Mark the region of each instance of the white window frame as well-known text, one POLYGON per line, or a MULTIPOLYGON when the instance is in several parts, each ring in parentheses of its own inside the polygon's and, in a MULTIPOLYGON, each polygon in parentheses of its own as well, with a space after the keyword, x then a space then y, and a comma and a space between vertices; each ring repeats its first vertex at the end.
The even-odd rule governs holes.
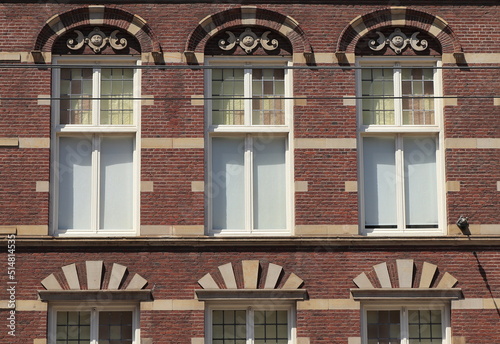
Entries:
POLYGON ((140 344, 140 308, 138 304, 134 304, 122 302, 105 302, 76 301, 72 302, 59 302, 49 304, 48 315, 48 344, 56 344, 57 326, 57 312, 61 311, 66 312, 70 311, 75 312, 91 312, 91 339, 90 344, 98 344, 98 312, 103 311, 132 311, 132 316, 133 344, 140 344))
POLYGON ((205 96, 207 100, 205 114, 205 128, 207 135, 205 135, 205 147, 208 147, 206 156, 207 180, 205 189, 206 201, 206 214, 208 235, 221 235, 242 236, 253 235, 262 236, 291 235, 294 221, 294 210, 293 163, 293 102, 291 98, 293 91, 293 71, 284 67, 293 65, 289 58, 273 57, 227 57, 225 58, 212 58, 207 60, 207 65, 215 69, 219 66, 241 69, 275 68, 285 68, 285 88, 284 125, 250 125, 251 109, 251 74, 245 73, 245 125, 212 125, 212 103, 211 99, 212 93, 212 68, 206 68, 205 73, 205 96), (252 137, 256 137, 260 134, 265 136, 284 137, 286 142, 285 153, 285 160, 286 188, 285 195, 286 201, 285 210, 286 230, 255 230, 253 224, 253 205, 251 184, 253 179, 251 163, 247 163, 252 159, 251 153, 248 149, 252 142, 252 137), (244 155, 245 163, 245 188, 246 192, 245 203, 245 230, 235 230, 229 229, 213 230, 213 212, 210 194, 212 175, 212 137, 246 137, 245 141, 246 151, 244 155))
POLYGON ((356 104, 357 110, 358 135, 357 139, 358 155, 359 204, 360 226, 361 235, 404 236, 410 235, 415 236, 446 235, 445 173, 443 109, 442 86, 442 63, 441 59, 433 57, 424 58, 420 57, 362 57, 356 59, 356 91, 358 96, 356 104), (365 227, 364 161, 363 156, 363 137, 394 137, 396 146, 396 169, 401 168, 403 161, 401 148, 403 137, 416 136, 433 136, 436 140, 436 153, 437 205, 438 219, 437 228, 406 228, 405 219, 405 206, 402 173, 396 184, 397 190, 397 228, 378 228, 374 229, 365 227), (431 125, 402 125, 401 74, 398 68, 410 67, 414 68, 425 67, 435 67, 434 72, 434 113, 435 123, 431 125), (394 68, 395 102, 395 125, 383 125, 375 124, 363 125, 361 68, 394 68))
POLYGON ((451 314, 449 302, 444 302, 437 300, 431 300, 427 299, 422 301, 413 300, 406 302, 389 301, 385 302, 362 302, 361 307, 361 344, 368 344, 367 331, 367 311, 377 311, 396 310, 400 311, 401 340, 401 344, 408 344, 408 310, 441 310, 442 334, 442 344, 451 344, 451 314))
MULTIPOLYGON (((141 69, 134 69, 133 94, 133 124, 103 125, 99 123, 100 105, 99 99, 92 99, 92 124, 60 124, 60 115, 59 96, 61 91, 60 86, 60 73, 62 68, 93 68, 93 97, 100 92, 100 78, 95 77, 98 69, 111 68, 130 67, 141 64, 140 58, 131 56, 87 56, 69 57, 55 57, 52 64, 60 66, 52 69, 52 89, 53 95, 51 120, 52 124, 51 139, 51 162, 52 167, 51 180, 51 216, 50 233, 55 236, 137 236, 139 231, 140 183, 140 115, 141 105, 139 100, 141 96, 141 69), (91 219, 92 227, 87 230, 80 230, 74 229, 58 230, 58 176, 59 138, 64 137, 89 137, 97 150, 101 137, 124 136, 132 137, 134 142, 133 151, 133 159, 132 230, 99 230, 99 206, 97 196, 93 196, 91 207, 93 213, 91 219)), ((92 166, 93 181, 92 192, 96 195, 99 181, 95 174, 98 174, 97 167, 92 166)), ((92 154, 92 159, 96 161, 95 150, 92 154)))
POLYGON ((247 339, 246 344, 253 344, 253 334, 254 328, 253 313, 255 310, 260 311, 280 311, 284 310, 288 312, 288 333, 289 337, 288 344, 296 344, 296 307, 294 303, 275 301, 262 302, 248 300, 250 301, 232 301, 206 302, 205 313, 205 332, 206 344, 212 344, 212 310, 246 310, 247 339))

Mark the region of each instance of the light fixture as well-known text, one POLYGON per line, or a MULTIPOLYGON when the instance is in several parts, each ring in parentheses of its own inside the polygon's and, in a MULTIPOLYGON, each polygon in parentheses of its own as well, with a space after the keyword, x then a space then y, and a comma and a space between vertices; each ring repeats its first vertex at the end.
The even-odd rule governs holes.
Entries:
POLYGON ((457 221, 456 224, 460 230, 461 230, 464 235, 470 235, 469 227, 468 218, 463 215, 461 215, 457 221))

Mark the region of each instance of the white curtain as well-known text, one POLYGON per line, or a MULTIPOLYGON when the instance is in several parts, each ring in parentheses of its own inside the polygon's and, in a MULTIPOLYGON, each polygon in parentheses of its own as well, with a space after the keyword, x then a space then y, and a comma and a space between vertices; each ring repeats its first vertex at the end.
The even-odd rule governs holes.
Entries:
POLYGON ((286 145, 285 138, 255 137, 253 147, 253 176, 254 180, 253 187, 254 229, 286 229, 286 194, 285 153, 286 145))
POLYGON ((59 140, 59 159, 58 188, 59 192, 58 207, 58 228, 62 230, 71 229, 76 229, 87 230, 91 228, 91 181, 92 169, 91 165, 92 155, 92 142, 90 138, 72 137, 61 137, 59 140))
POLYGON ((405 192, 406 218, 406 226, 423 225, 437 225, 438 218, 437 203, 437 188, 436 165, 436 142, 434 137, 405 137, 403 141, 404 147, 405 192))
POLYGON ((217 230, 224 229, 234 229, 236 230, 245 228, 245 196, 244 192, 245 188, 244 163, 245 142, 244 138, 212 138, 212 179, 209 194, 211 198, 212 210, 212 217, 213 229, 217 230))
POLYGON ((132 229, 133 225, 133 155, 134 145, 132 137, 105 137, 101 138, 100 163, 100 229, 132 229))
POLYGON ((365 220, 366 226, 396 226, 397 222, 396 207, 396 179, 395 156, 395 142, 394 138, 383 137, 365 137, 363 141, 364 182, 364 198, 365 220))

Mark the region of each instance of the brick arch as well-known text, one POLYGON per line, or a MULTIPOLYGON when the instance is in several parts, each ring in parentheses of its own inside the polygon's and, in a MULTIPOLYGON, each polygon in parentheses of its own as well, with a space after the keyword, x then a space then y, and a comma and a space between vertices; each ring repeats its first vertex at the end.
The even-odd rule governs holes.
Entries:
POLYGON ((271 263, 265 263, 258 260, 244 260, 237 264, 229 263, 219 266, 217 272, 209 273, 205 274, 197 283, 204 289, 228 289, 232 290, 241 289, 262 289, 273 290, 277 289, 284 290, 288 290, 299 289, 303 284, 303 280, 293 273, 286 273, 282 266, 271 263))
POLYGON ((356 45, 360 38, 372 30, 387 27, 411 27, 424 31, 433 37, 440 43, 443 53, 458 53, 462 52, 462 48, 456 36, 447 22, 438 16, 421 11, 405 7, 390 7, 371 12, 357 17, 351 21, 349 25, 345 27, 338 40, 336 49, 338 53, 354 53, 356 45))
POLYGON ((116 263, 110 264, 106 264, 102 261, 85 261, 71 264, 61 267, 61 269, 51 274, 41 281, 41 283, 47 291, 68 290, 142 290, 149 282, 137 273, 131 274, 127 272, 127 267, 116 263))
POLYGON ((186 44, 185 48, 185 52, 203 53, 207 41, 222 31, 232 27, 241 26, 257 26, 269 28, 279 33, 289 40, 293 48, 293 53, 311 53, 311 47, 305 34, 298 22, 291 17, 272 11, 251 6, 244 6, 224 11, 205 17, 192 32, 186 44))
POLYGON ((137 39, 141 47, 141 52, 160 52, 160 47, 159 43, 147 22, 141 17, 119 9, 102 6, 89 6, 79 8, 53 16, 47 21, 40 31, 37 37, 34 48, 35 51, 50 52, 57 38, 72 29, 84 26, 96 26, 105 25, 119 28, 126 31, 137 39))
POLYGON ((457 279, 447 272, 441 273, 436 265, 426 262, 417 265, 412 259, 403 259, 390 262, 385 262, 375 265, 371 271, 362 273, 352 280, 358 288, 371 289, 399 289, 403 288, 410 289, 451 289, 458 283, 457 279))

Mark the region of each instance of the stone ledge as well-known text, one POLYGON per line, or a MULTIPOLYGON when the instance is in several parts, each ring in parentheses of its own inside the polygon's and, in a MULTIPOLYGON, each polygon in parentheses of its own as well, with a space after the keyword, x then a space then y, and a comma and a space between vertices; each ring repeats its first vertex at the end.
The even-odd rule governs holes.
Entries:
MULTIPOLYGON (((408 247, 441 247, 451 249, 458 247, 483 247, 500 248, 500 235, 473 235, 469 236, 461 235, 428 237, 394 236, 389 237, 343 236, 334 237, 322 236, 253 237, 249 236, 233 237, 212 237, 206 236, 188 237, 173 237, 169 236, 145 237, 75 237, 71 238, 65 237, 41 236, 16 236, 16 242, 24 247, 146 247, 222 247, 226 246, 233 247, 248 247, 252 246, 263 247, 322 247, 326 249, 330 247, 334 248, 343 247, 395 247, 399 248, 408 247)), ((0 240, 7 241, 5 237, 0 240)))
POLYGON ((243 300, 247 299, 258 300, 305 300, 307 297, 307 289, 199 289, 195 291, 198 300, 203 301, 220 301, 243 300))
POLYGON ((445 289, 437 288, 370 288, 368 289, 351 289, 354 300, 358 301, 365 300, 411 300, 415 299, 422 300, 436 300, 440 299, 447 300, 456 300, 463 299, 462 289, 458 288, 445 289))
POLYGON ((146 289, 144 290, 59 290, 55 291, 51 290, 39 290, 38 295, 42 301, 85 301, 113 300, 114 301, 118 300, 135 301, 152 301, 152 290, 146 289))

